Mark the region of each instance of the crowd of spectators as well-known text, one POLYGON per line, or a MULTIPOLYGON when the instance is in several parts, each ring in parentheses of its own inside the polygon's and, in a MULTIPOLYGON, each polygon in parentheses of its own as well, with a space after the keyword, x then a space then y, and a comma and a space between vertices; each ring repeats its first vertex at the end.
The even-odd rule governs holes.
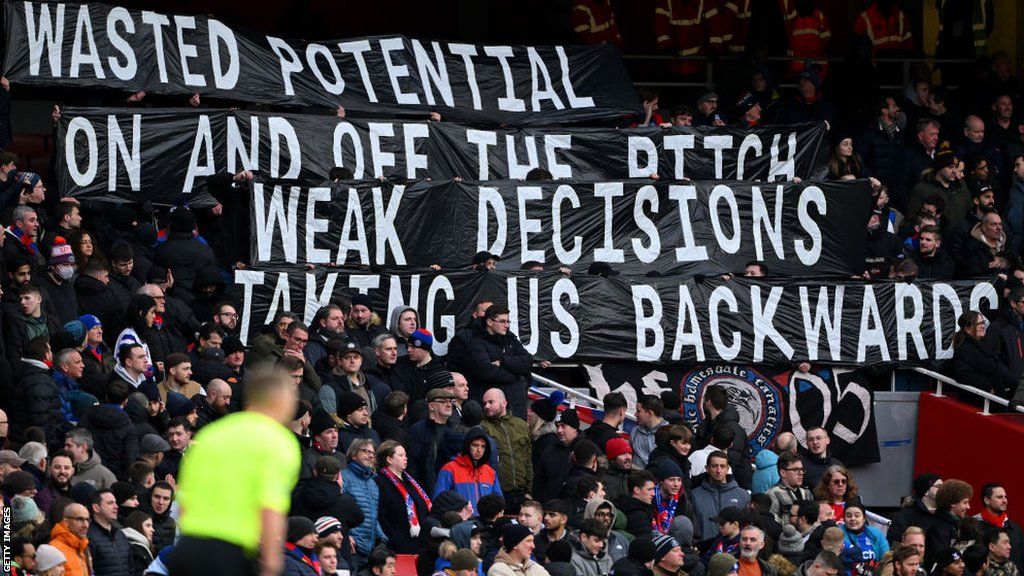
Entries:
MULTIPOLYGON (((979 515, 968 514, 974 486, 923 474, 886 535, 870 524, 851 471, 829 453, 830 435, 824 428, 811 428, 800 438, 785 432, 754 459, 726 390, 712 386, 704 396, 704 420, 694 430, 682 423, 677 393, 640 397, 634 426, 625 433, 626 398, 608 393, 598 420, 588 425, 555 397, 530 401, 526 392, 535 360, 510 329, 510 311, 502 302, 478 301, 442 359, 413 307, 379 310, 366 295, 332 299, 306 326, 295 313, 282 311, 247 345, 240 336, 239 305, 228 271, 246 266, 247 251, 234 232, 231 196, 252 174, 218 174, 208 180, 217 203, 210 208, 95 205, 59 195, 9 151, 0 151, 1 298, 0 433, 0 481, 12 522, 11 554, 17 574, 121 576, 167 574, 182 511, 177 484, 197 434, 245 408, 247 374, 270 365, 287 375, 301 399, 286 425, 301 449, 283 545, 284 574, 303 576, 339 573, 393 576, 400 556, 414 553, 419 576, 545 576, 728 576, 917 576, 1017 576, 1024 550, 1020 527, 1007 517, 1007 492, 998 482, 978 487, 984 506, 979 515)), ((933 71, 922 68, 902 93, 879 93, 864 119, 829 87, 840 71, 818 62, 794 62, 795 93, 778 89, 768 69, 758 67, 731 107, 712 90, 662 116, 657 93, 643 92, 644 114, 630 123, 663 127, 736 125, 749 129, 767 123, 830 122, 829 179, 868 179, 875 205, 866 227, 864 279, 996 278, 1006 304, 995 319, 970 311, 960 318, 952 371, 964 382, 1011 398, 1024 372, 1024 266, 1019 258, 1024 229, 1024 89, 1004 53, 986 60, 985 81, 956 91, 932 83, 933 71)), ((683 1, 660 2, 658 42, 680 50, 739 42, 724 34, 700 40, 669 29, 683 1)), ((871 32, 875 17, 885 21, 895 3, 877 0, 856 32, 870 38, 875 55, 890 49, 871 32)), ((793 31, 817 26, 819 42, 828 30, 812 2, 795 2, 793 31)), ((202 486, 212 498, 234 488, 228 476, 202 486)), ((729 24, 736 38, 747 33, 740 9, 729 24)), ((482 272, 494 266, 494 256, 484 253, 472 263, 482 272)), ((768 266, 753 261, 742 274, 765 277, 768 266)), ((802 43, 792 53, 814 61, 816 48, 802 43)), ((905 44, 910 35, 898 30, 888 41, 905 44)), ((693 73, 681 59, 677 73, 693 73)))

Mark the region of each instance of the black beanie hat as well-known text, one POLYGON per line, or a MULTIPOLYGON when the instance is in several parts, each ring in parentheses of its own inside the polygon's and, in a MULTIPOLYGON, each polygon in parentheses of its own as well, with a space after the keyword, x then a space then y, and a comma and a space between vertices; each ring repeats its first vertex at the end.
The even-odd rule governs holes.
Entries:
POLYGON ((338 417, 344 419, 350 414, 367 405, 366 399, 354 392, 344 392, 337 399, 337 412, 338 417))
POLYGON ((628 550, 628 557, 637 562, 644 564, 654 560, 656 551, 656 547, 650 538, 643 537, 634 539, 629 545, 628 550))
POLYGON ((504 550, 509 551, 516 547, 523 540, 532 534, 531 530, 523 525, 515 523, 509 523, 502 532, 502 546, 504 550))
POLYGON ((311 435, 316 436, 329 428, 336 427, 331 415, 321 408, 317 408, 311 415, 311 419, 309 429, 311 435))
POLYGON ((293 516, 288 518, 287 531, 287 542, 294 543, 306 536, 310 534, 316 534, 316 529, 313 521, 308 518, 300 516, 293 516))
POLYGON ((939 475, 931 473, 925 473, 914 478, 912 486, 913 492, 916 498, 920 499, 924 497, 925 495, 937 481, 941 479, 939 475))

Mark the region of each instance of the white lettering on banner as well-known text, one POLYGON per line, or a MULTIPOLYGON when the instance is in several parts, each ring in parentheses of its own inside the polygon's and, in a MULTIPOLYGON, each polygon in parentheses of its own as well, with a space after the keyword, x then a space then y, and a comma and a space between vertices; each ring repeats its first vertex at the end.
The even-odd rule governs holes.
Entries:
POLYGON ((580 305, 579 295, 575 284, 567 278, 561 278, 556 281, 552 291, 551 304, 555 318, 565 326, 569 335, 567 340, 563 340, 561 331, 551 331, 550 336, 550 343, 556 355, 560 358, 569 358, 575 355, 578 350, 580 342, 579 326, 570 309, 580 305), (569 307, 563 306, 563 299, 568 301, 569 307))
POLYGON ((629 178, 643 178, 651 176, 658 173, 658 154, 657 149, 654 143, 650 138, 639 136, 631 136, 627 138, 628 150, 627 157, 629 178), (640 152, 645 155, 646 161, 643 165, 640 164, 639 157, 640 152))
POLYGON ((98 146, 96 132, 90 121, 81 117, 75 117, 70 120, 65 135, 65 162, 68 172, 75 184, 82 187, 91 185, 96 176, 98 168, 98 146), (81 170, 78 161, 79 156, 77 136, 80 132, 85 136, 85 140, 87 164, 85 170, 81 170))
POLYGON ((420 99, 416 93, 403 92, 400 79, 409 77, 409 73, 408 66, 404 64, 396 64, 393 59, 392 52, 399 51, 404 51, 404 41, 400 38, 385 38, 379 40, 379 44, 387 72, 395 97, 395 101, 399 104, 412 105, 416 105, 420 104, 420 99))
POLYGON ((418 154, 416 151, 416 140, 421 139, 429 139, 429 130, 427 125, 423 124, 404 124, 404 131, 406 176, 409 180, 418 178, 417 170, 422 170, 425 174, 428 170, 428 154, 418 154))
POLYGON ((141 131, 141 114, 132 114, 132 141, 130 150, 115 116, 109 114, 107 123, 108 129, 108 191, 112 192, 117 190, 117 159, 119 155, 124 161, 125 171, 128 177, 130 189, 135 192, 141 189, 141 160, 140 153, 141 131))
POLYGON ((561 212, 563 203, 568 201, 573 209, 578 209, 580 205, 580 200, 575 190, 572 186, 564 184, 557 187, 552 199, 552 242, 555 255, 559 263, 570 265, 578 261, 582 254, 582 236, 574 236, 571 250, 566 250, 562 241, 562 223, 561 212))
POLYGON ((633 217, 639 231, 647 235, 649 240, 648 245, 644 246, 641 240, 637 238, 630 239, 633 250, 639 260, 647 265, 654 262, 661 253, 661 242, 657 226, 648 216, 644 209, 644 204, 649 205, 652 213, 657 214, 659 210, 659 198, 656 188, 652 185, 646 185, 637 190, 635 197, 633 211, 633 217))
MULTIPOLYGON (((108 57, 107 64, 114 76, 123 81, 130 81, 137 75, 137 60, 135 54, 130 45, 119 33, 117 27, 121 26, 127 34, 135 35, 135 25, 128 10, 122 7, 112 7, 107 20, 107 36, 113 48, 123 56, 125 62, 123 66, 115 55, 108 57)), ((211 35, 214 30, 211 26, 211 35)), ((211 24, 216 21, 211 20, 211 24)))
POLYGON ((695 138, 693 134, 676 135, 668 135, 663 138, 663 146, 667 152, 671 153, 674 159, 673 164, 673 177, 676 179, 685 179, 685 159, 686 151, 694 149, 695 143, 695 138))
POLYGON ((346 167, 343 152, 343 138, 347 136, 352 143, 353 151, 353 164, 351 168, 354 178, 361 179, 365 177, 365 167, 362 143, 357 130, 351 123, 345 122, 340 122, 335 128, 333 135, 333 157, 335 166, 346 167))
POLYGON ((227 26, 215 19, 208 19, 207 24, 208 28, 212 71, 216 88, 222 90, 231 90, 235 88, 239 79, 240 63, 237 40, 232 30, 227 26), (221 45, 227 49, 228 64, 225 70, 221 53, 221 45))
POLYGON ((737 155, 737 167, 736 180, 744 180, 744 175, 745 161, 748 151, 753 151, 756 157, 762 155, 762 147, 760 138, 755 134, 748 134, 740 144, 737 155))
POLYGON ((575 89, 571 82, 568 59, 563 46, 556 46, 555 51, 558 56, 563 86, 565 92, 571 108, 591 108, 595 106, 594 101, 592 97, 578 97, 575 92, 575 89))
POLYGON ((768 181, 773 181, 775 176, 782 176, 782 180, 792 181, 795 177, 795 159, 797 148, 796 132, 788 134, 788 143, 789 157, 785 159, 780 159, 779 143, 781 138, 781 134, 774 134, 771 150, 771 160, 769 167, 768 181))
POLYGON ((503 199, 496 188, 481 186, 479 190, 478 199, 477 236, 477 251, 486 251, 501 256, 504 251, 507 239, 507 215, 503 199), (489 244, 490 232, 488 216, 492 209, 497 225, 494 243, 489 244))
POLYGON ((270 175, 274 178, 293 179, 299 177, 301 166, 301 152, 298 137, 292 125, 285 118, 271 116, 267 119, 269 131, 270 149, 270 175), (281 175, 281 162, 282 150, 281 143, 282 137, 285 141, 289 163, 289 169, 281 175))
POLYGON ((518 186, 517 191, 518 220, 520 227, 520 257, 522 261, 535 261, 545 263, 545 249, 535 250, 529 248, 530 234, 541 233, 541 220, 536 218, 528 218, 527 202, 534 200, 541 200, 544 192, 540 186, 518 186))
POLYGON ((525 105, 525 101, 516 97, 514 92, 515 84, 508 59, 513 58, 513 52, 511 46, 484 46, 484 52, 486 55, 497 59, 502 71, 506 92, 505 96, 497 98, 497 105, 500 110, 514 112, 523 112, 526 110, 525 105))
MULTIPOLYGON (((617 392, 623 394, 627 402, 626 411, 634 414, 637 401, 637 388, 630 382, 626 381, 619 385, 616 389, 612 390, 611 387, 603 373, 601 363, 594 366, 583 364, 583 367, 587 375, 587 380, 591 388, 593 388, 595 398, 603 398, 612 392, 617 392)), ((664 372, 656 371, 656 373, 661 375, 664 380, 664 372)))
POLYGON ((506 145, 508 168, 508 177, 511 179, 524 180, 530 171, 538 166, 538 155, 536 141, 536 137, 532 135, 526 136, 523 138, 527 159, 525 164, 520 164, 518 160, 515 139, 513 135, 506 135, 506 145))
POLYGON ((306 273, 305 276, 306 281, 304 301, 305 305, 303 313, 303 323, 310 326, 317 311, 330 303, 334 290, 338 275, 337 273, 329 273, 325 275, 325 281, 321 290, 317 290, 316 276, 311 273, 306 273))
POLYGON ((739 354, 741 347, 741 333, 737 330, 732 332, 732 345, 726 345, 722 337, 720 326, 719 309, 721 303, 725 302, 730 312, 735 313, 739 312, 738 303, 734 294, 725 286, 718 286, 712 292, 708 301, 710 328, 714 345, 719 356, 726 361, 734 360, 739 354))
POLYGON ((953 349, 951 339, 949 345, 945 345, 942 335, 942 305, 944 301, 952 308, 954 323, 964 311, 954 288, 946 284, 935 284, 932 288, 932 304, 933 324, 936 330, 934 359, 939 360, 953 358, 953 349))
POLYGON ((390 311, 402 306, 408 306, 418 310, 419 308, 419 296, 421 279, 420 275, 411 275, 409 278, 409 297, 405 298, 402 292, 402 278, 397 275, 391 275, 390 278, 387 304, 388 316, 390 319, 390 311))
POLYGON ((769 338, 787 359, 792 359, 795 350, 776 328, 773 321, 775 314, 783 294, 783 287, 771 287, 767 299, 762 306, 761 295, 761 286, 753 285, 750 289, 750 295, 752 318, 752 323, 754 331, 754 341, 753 362, 761 362, 764 358, 764 340, 769 338))
MULTIPOLYGON (((247 344, 252 318, 254 287, 258 285, 262 287, 265 280, 265 274, 263 271, 243 270, 235 270, 234 280, 236 284, 242 285, 243 289, 243 297, 241 315, 239 326, 240 331, 239 335, 243 345, 247 344)), ((269 316, 265 319, 264 324, 269 322, 269 316)))
POLYGON ((809 185, 804 188, 798 199, 798 220, 807 237, 811 239, 810 246, 804 238, 795 239, 795 251, 802 264, 809 266, 816 264, 821 256, 823 241, 819 225, 809 213, 808 208, 811 203, 815 204, 819 216, 827 216, 827 203, 823 191, 817 186, 809 185))
POLYGON ((153 41, 153 46, 158 68, 159 81, 164 84, 168 83, 167 64, 166 64, 163 40, 163 27, 171 25, 168 17, 164 15, 149 11, 143 11, 141 17, 143 23, 150 25, 152 29, 151 33, 153 41))
POLYGON ((685 262, 702 261, 708 259, 708 253, 705 247, 696 245, 693 229, 689 224, 693 221, 689 208, 689 203, 697 199, 696 187, 688 185, 669 185, 669 197, 677 202, 679 214, 680 227, 683 233, 683 244, 675 249, 675 257, 678 262, 685 262))
POLYGON ((343 93, 345 89, 345 82, 334 58, 331 54, 329 48, 321 44, 311 43, 306 46, 306 59, 309 64, 311 71, 324 89, 329 93, 335 95, 339 95, 343 93), (319 64, 320 60, 325 62, 331 77, 327 77, 319 64))
POLYGON ((737 201, 732 189, 724 185, 716 185, 712 190, 708 202, 710 217, 713 231, 716 239, 723 251, 729 254, 735 254, 741 249, 742 234, 739 209, 737 201), (726 202, 731 219, 732 237, 726 236, 720 220, 722 214, 719 205, 722 200, 726 202))
POLYGON ((528 279, 528 295, 526 302, 528 309, 528 332, 523 329, 524 325, 520 324, 520 310, 518 294, 518 278, 510 277, 506 280, 508 308, 509 307, 510 332, 517 335, 527 352, 535 355, 540 345, 539 330, 539 279, 535 277, 528 279))
POLYGON ((455 107, 451 86, 449 80, 446 62, 438 41, 430 42, 436 58, 432 60, 420 41, 412 38, 411 43, 423 89, 428 104, 432 106, 436 104, 432 85, 437 88, 445 105, 449 107, 455 107))
POLYGON ((372 188, 376 244, 375 261, 377 265, 386 265, 386 254, 389 248, 393 256, 393 261, 395 265, 403 266, 407 264, 406 257, 398 235, 395 221, 405 189, 405 185, 397 185, 392 188, 391 194, 385 207, 383 197, 383 190, 380 186, 372 188))
POLYGON ((472 60, 472 56, 476 56, 478 53, 474 45, 464 44, 449 44, 448 47, 451 53, 462 58, 466 75, 467 83, 470 89, 472 102, 474 110, 482 110, 482 106, 480 92, 475 73, 475 66, 472 60))
POLYGON ((377 103, 378 101, 365 59, 364 53, 370 51, 371 47, 368 40, 355 40, 357 41, 341 42, 338 45, 340 51, 344 54, 350 54, 356 62, 367 98, 372 103, 377 103))
POLYGON ((704 148, 714 151, 714 167, 715 179, 724 179, 724 152, 733 147, 733 137, 730 135, 707 135, 703 140, 704 148))
POLYGON ((454 289, 450 281, 446 276, 439 275, 434 277, 428 289, 425 319, 424 323, 427 329, 434 334, 434 350, 439 356, 447 354, 448 346, 455 334, 455 317, 451 315, 442 315, 435 324, 437 304, 439 295, 443 293, 449 303, 455 299, 454 289), (444 333, 438 330, 438 326, 444 329, 444 333))
POLYGON ((65 5, 61 3, 56 4, 54 10, 54 19, 51 19, 51 4, 45 3, 39 3, 39 13, 38 28, 35 17, 35 3, 27 1, 23 3, 25 11, 26 29, 29 48, 30 74, 34 76, 40 75, 40 68, 45 50, 50 70, 50 76, 56 78, 61 77, 62 73, 61 61, 65 20, 65 5))
POLYGON ((558 163, 557 154, 557 150, 567 150, 571 152, 572 146, 572 136, 569 134, 549 134, 544 135, 543 142, 547 164, 547 168, 554 179, 572 179, 572 167, 567 164, 558 163))
POLYGON ((212 131, 209 116, 203 113, 199 119, 182 191, 184 193, 191 193, 196 176, 211 176, 216 173, 212 131), (206 160, 202 166, 198 164, 201 155, 206 160))
POLYGON ((195 30, 195 18, 191 16, 186 16, 176 15, 174 17, 176 28, 176 33, 177 45, 180 59, 181 71, 184 84, 194 87, 206 87, 206 82, 205 77, 200 74, 194 74, 190 72, 188 65, 189 58, 196 58, 198 54, 196 46, 186 43, 184 37, 184 30, 195 30))
POLYGON ((913 284, 897 283, 895 287, 895 308, 898 357, 903 358, 910 357, 908 350, 907 336, 911 335, 915 347, 916 357, 927 360, 928 355, 922 334, 921 327, 924 315, 924 307, 923 296, 920 289, 913 284), (912 312, 910 316, 907 315, 907 300, 911 303, 912 312))
POLYGON ((647 285, 631 285, 631 289, 634 312, 636 336, 636 356, 638 361, 659 361, 664 350, 664 330, 661 325, 662 315, 662 305, 660 297, 654 287, 647 285), (649 305, 651 309, 650 315, 645 311, 649 305), (653 334, 653 340, 648 339, 648 334, 653 334))
POLYGON ((604 199, 603 216, 604 220, 603 233, 603 242, 602 246, 594 250, 594 260, 611 263, 621 263, 625 261, 623 249, 614 248, 613 223, 613 198, 624 196, 623 183, 603 182, 594 184, 594 196, 604 199))
POLYGON ((394 126, 391 124, 370 122, 368 126, 372 162, 374 177, 379 178, 384 177, 384 167, 395 165, 395 154, 383 151, 381 145, 381 136, 394 137, 394 126))
POLYGON ((303 66, 297 53, 285 40, 267 35, 266 40, 271 49, 278 57, 284 90, 285 95, 294 97, 295 93, 291 78, 293 74, 303 71, 303 66))
POLYGON ((272 248, 276 245, 281 246, 285 261, 297 264, 297 241, 299 186, 290 186, 286 208, 281 185, 274 186, 270 198, 269 206, 265 205, 264 183, 253 182, 253 209, 255 216, 254 224, 257 240, 257 253, 260 260, 269 261, 272 256, 272 248), (280 235, 274 235, 275 228, 280 228, 280 235))
POLYGON ((883 361, 890 362, 890 354, 885 332, 885 328, 874 290, 873 285, 865 285, 863 291, 857 352, 857 362, 862 363, 866 360, 867 348, 876 346, 883 361))
POLYGON ((230 115, 226 118, 227 134, 227 162, 228 172, 235 175, 239 170, 239 161, 242 170, 257 170, 260 164, 259 159, 259 117, 250 115, 249 146, 248 151, 244 146, 244 141, 239 130, 237 120, 234 116, 230 115))
POLYGON ((348 251, 356 251, 359 255, 358 265, 370 266, 370 260, 365 228, 358 192, 356 188, 348 188, 346 210, 343 220, 343 224, 337 257, 335 263, 340 266, 348 263, 348 251))
POLYGON ((305 237, 305 262, 313 264, 322 264, 330 262, 330 250, 316 247, 315 234, 327 232, 330 220, 315 217, 316 207, 317 202, 331 202, 331 189, 327 187, 318 187, 308 189, 306 196, 305 237))
POLYGON ((697 362, 703 362, 705 358, 703 339, 696 309, 690 293, 689 286, 680 283, 679 288, 679 298, 677 327, 671 360, 676 361, 681 360, 682 348, 685 344, 694 348, 694 356, 697 362))
POLYGON ((775 187, 774 219, 770 213, 760 186, 755 185, 751 187, 752 199, 753 234, 756 258, 758 260, 765 260, 764 242, 762 232, 766 233, 777 258, 781 260, 785 259, 783 243, 783 225, 784 185, 779 185, 775 187))
POLYGON ((535 47, 527 47, 528 59, 530 63, 532 84, 532 111, 537 112, 542 110, 541 100, 549 100, 556 110, 562 110, 566 107, 552 85, 551 79, 545 63, 537 51, 535 47), (543 89, 540 85, 543 78, 543 89))
POLYGON ((488 146, 497 146, 497 134, 492 131, 487 131, 472 129, 466 129, 466 142, 477 145, 478 171, 478 180, 490 180, 489 171, 489 155, 487 150, 488 146))
POLYGON ((93 75, 100 80, 106 77, 101 62, 101 57, 96 44, 89 13, 88 5, 82 5, 79 10, 72 47, 72 52, 69 73, 69 77, 78 79, 80 67, 84 64, 90 65, 93 69, 93 75))
POLYGON ((799 295, 807 352, 807 359, 812 362, 816 362, 820 359, 819 346, 819 340, 822 328, 824 329, 829 348, 830 357, 831 361, 839 361, 841 354, 841 336, 842 310, 845 287, 841 285, 835 287, 835 295, 832 302, 833 308, 831 316, 828 309, 829 297, 829 287, 825 286, 820 287, 817 302, 812 319, 810 310, 808 288, 804 286, 799 287, 799 295))

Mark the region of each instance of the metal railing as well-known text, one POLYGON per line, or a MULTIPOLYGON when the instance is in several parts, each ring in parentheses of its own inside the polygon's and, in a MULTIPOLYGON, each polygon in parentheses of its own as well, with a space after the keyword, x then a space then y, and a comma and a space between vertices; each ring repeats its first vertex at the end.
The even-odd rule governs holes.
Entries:
MULTIPOLYGON (((944 384, 977 396, 983 399, 983 408, 981 414, 986 415, 991 415, 990 408, 993 402, 1000 406, 1009 407, 1009 401, 995 394, 967 385, 960 383, 949 377, 939 373, 923 368, 918 367, 913 370, 936 380, 936 390, 935 395, 938 397, 944 397, 943 390, 944 384)), ((1014 411, 1024 413, 1024 407, 1018 406, 1010 409, 1014 411)))
MULTIPOLYGON (((603 409, 603 401, 583 393, 552 380, 532 372, 531 377, 533 381, 543 387, 550 388, 561 391, 568 396, 587 402, 597 409, 603 409)), ((549 396, 539 386, 531 386, 531 391, 545 396, 549 396)), ((636 421, 635 415, 627 411, 625 416, 627 420, 636 421)))

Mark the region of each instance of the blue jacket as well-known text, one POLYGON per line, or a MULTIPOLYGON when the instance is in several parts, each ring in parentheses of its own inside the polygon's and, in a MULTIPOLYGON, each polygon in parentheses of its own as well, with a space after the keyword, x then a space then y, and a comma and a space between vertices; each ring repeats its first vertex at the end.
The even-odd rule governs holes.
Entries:
POLYGON ((866 526, 860 533, 852 533, 843 526, 844 536, 843 561, 851 568, 850 564, 857 564, 864 563, 868 568, 873 569, 889 549, 889 544, 881 531, 871 526, 866 526))
POLYGON ((342 472, 343 484, 343 490, 354 497, 365 518, 363 523, 356 527, 351 529, 350 536, 355 540, 358 553, 365 556, 371 552, 378 541, 386 541, 386 537, 378 521, 378 511, 380 495, 378 486, 375 481, 376 473, 355 461, 351 461, 342 472))
POLYGON ((763 449, 756 455, 755 462, 756 469, 753 475, 752 493, 765 493, 771 488, 779 482, 780 478, 777 467, 778 457, 775 453, 767 449, 763 449))
POLYGON ((490 459, 491 445, 485 432, 480 427, 473 427, 465 435, 463 450, 459 456, 444 465, 438 475, 434 491, 434 497, 447 490, 453 490, 467 499, 476 511, 477 503, 481 497, 491 494, 503 495, 497 473, 488 463, 490 459), (469 444, 476 439, 485 439, 484 454, 480 461, 474 462, 469 455, 469 444))

